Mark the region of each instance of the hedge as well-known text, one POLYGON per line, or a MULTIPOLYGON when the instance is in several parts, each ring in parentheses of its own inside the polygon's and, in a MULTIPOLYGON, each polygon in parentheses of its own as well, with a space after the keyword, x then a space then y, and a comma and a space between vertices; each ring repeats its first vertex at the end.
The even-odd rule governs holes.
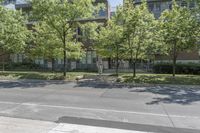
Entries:
MULTIPOLYGON (((20 63, 6 63, 4 64, 5 70, 35 70, 40 69, 40 66, 34 63, 24 62, 20 63)), ((4 68, 3 67, 3 64, 0 64, 0 69, 4 68)))
MULTIPOLYGON (((176 74, 190 74, 199 75, 200 73, 200 64, 194 63, 177 63, 176 68, 176 74)), ((159 74, 171 74, 173 71, 173 65, 170 63, 157 63, 159 64, 155 64, 153 67, 153 72, 159 74)))

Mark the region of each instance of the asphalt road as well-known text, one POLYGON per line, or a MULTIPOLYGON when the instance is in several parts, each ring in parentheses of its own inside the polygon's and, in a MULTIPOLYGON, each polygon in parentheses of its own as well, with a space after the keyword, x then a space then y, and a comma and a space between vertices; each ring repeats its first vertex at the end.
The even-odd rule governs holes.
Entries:
POLYGON ((200 133, 200 86, 165 86, 143 87, 130 87, 120 86, 91 82, 82 82, 76 83, 60 81, 41 81, 21 80, 19 81, 0 81, 0 116, 15 118, 21 118, 26 119, 46 121, 58 123, 63 123, 87 125, 93 126, 114 128, 131 130, 166 133, 200 133))

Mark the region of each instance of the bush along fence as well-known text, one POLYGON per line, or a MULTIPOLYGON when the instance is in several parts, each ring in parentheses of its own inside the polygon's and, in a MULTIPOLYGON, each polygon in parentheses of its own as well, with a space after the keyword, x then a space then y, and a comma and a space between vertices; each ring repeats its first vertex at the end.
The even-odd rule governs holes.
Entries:
MULTIPOLYGON (((176 73, 179 74, 189 74, 200 75, 200 64, 192 63, 178 63, 176 66, 176 73)), ((155 64, 153 68, 153 72, 159 74, 168 74, 172 73, 173 69, 173 68, 172 64, 168 63, 158 63, 160 64, 155 64)))

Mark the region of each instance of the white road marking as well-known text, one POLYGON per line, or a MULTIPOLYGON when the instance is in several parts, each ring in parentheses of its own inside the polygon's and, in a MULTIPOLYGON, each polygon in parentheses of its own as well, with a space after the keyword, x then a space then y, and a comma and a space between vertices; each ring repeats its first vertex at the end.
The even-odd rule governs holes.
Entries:
MULTIPOLYGON (((32 106, 44 107, 53 108, 71 109, 76 110, 94 111, 99 112, 117 113, 123 113, 130 114, 141 115, 156 116, 163 117, 167 117, 169 116, 165 114, 153 113, 140 112, 128 111, 117 110, 109 109, 91 108, 81 107, 65 106, 53 105, 41 104, 31 103, 27 103, 11 102, 4 102, 0 101, 0 104, 6 104, 17 105, 32 106)), ((196 116, 192 116, 176 115, 170 115, 170 117, 179 118, 189 118, 200 119, 200 117, 196 116)))
POLYGON ((134 131, 128 130, 117 129, 111 128, 98 127, 92 126, 79 125, 73 124, 61 124, 63 123, 59 124, 56 128, 53 129, 49 132, 47 133, 151 133, 149 132, 134 131))

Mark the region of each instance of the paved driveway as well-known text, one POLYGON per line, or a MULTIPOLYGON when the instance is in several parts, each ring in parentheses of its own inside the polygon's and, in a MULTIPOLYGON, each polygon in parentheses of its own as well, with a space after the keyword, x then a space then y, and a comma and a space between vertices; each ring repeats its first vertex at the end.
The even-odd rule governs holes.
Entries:
POLYGON ((141 87, 128 87, 120 85, 116 85, 97 83, 91 81, 87 82, 86 81, 77 83, 60 81, 51 81, 21 80, 19 81, 0 81, 0 116, 15 118, 38 120, 56 123, 78 124, 83 125, 122 129, 127 130, 147 131, 156 132, 176 132, 184 133, 195 132, 200 133, 200 86, 163 86, 141 87))

